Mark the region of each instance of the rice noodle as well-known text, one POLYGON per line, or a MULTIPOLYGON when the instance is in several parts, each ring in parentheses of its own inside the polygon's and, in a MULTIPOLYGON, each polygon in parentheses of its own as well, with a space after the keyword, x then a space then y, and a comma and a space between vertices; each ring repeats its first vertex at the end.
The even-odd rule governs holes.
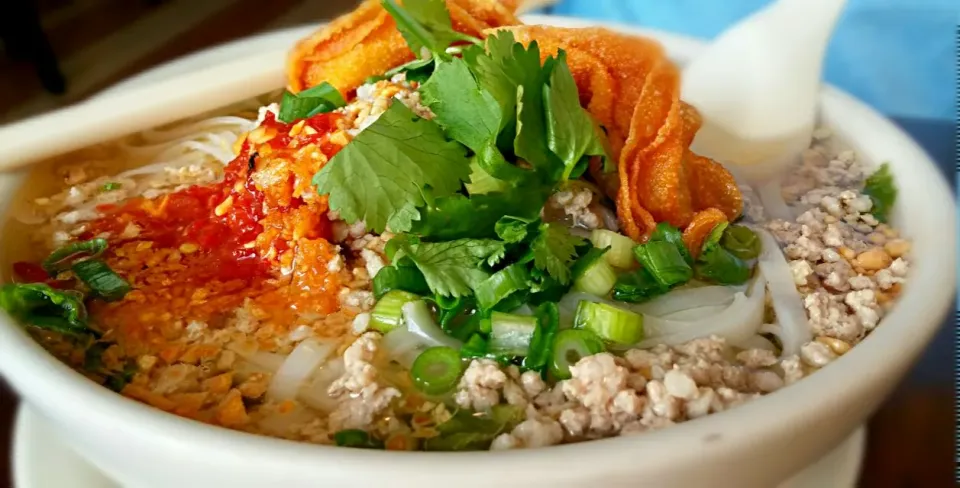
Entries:
POLYGON ((329 394, 329 388, 336 379, 343 375, 345 370, 343 358, 338 357, 328 361, 317 369, 308 381, 301 388, 298 394, 298 399, 312 408, 328 413, 336 408, 338 401, 329 394))
POLYGON ((280 401, 294 399, 301 386, 307 381, 313 371, 325 361, 335 351, 335 344, 330 342, 321 342, 314 339, 305 339, 297 345, 284 361, 273 376, 267 390, 267 397, 273 400, 280 401))
POLYGON ((765 281, 762 273, 757 273, 748 292, 736 292, 732 303, 721 312, 710 315, 702 319, 690 321, 672 320, 644 314, 644 331, 647 338, 639 344, 640 349, 660 344, 677 345, 702 337, 717 336, 725 338, 730 345, 740 346, 756 334, 763 321, 765 290, 764 285, 765 281))
POLYGON ((758 260, 758 267, 766 278, 770 296, 775 314, 780 325, 780 332, 779 337, 783 346, 783 356, 788 356, 799 354, 801 346, 813 338, 808 323, 806 311, 803 305, 801 296, 794 283, 793 276, 785 257, 773 236, 763 229, 754 229, 762 239, 762 252, 758 260))
POLYGON ((224 126, 233 126, 240 132, 245 132, 253 128, 254 122, 244 118, 232 116, 222 116, 209 118, 184 125, 178 125, 168 129, 157 129, 147 130, 139 134, 143 140, 149 143, 169 142, 173 139, 181 138, 185 135, 207 132, 211 132, 215 128, 220 128, 224 126))

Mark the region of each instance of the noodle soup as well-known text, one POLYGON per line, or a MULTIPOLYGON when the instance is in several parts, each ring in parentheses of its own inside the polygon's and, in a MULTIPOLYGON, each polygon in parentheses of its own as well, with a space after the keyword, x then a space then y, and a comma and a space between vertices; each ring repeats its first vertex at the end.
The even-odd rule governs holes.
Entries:
MULTIPOLYGON (((453 59, 392 70, 349 91, 322 84, 298 95, 284 94, 78 152, 39 170, 44 180, 55 170, 61 188, 33 188, 8 231, 30 234, 30 243, 9 267, 17 284, 5 285, 4 305, 51 353, 120 394, 177 415, 237 430, 313 443, 398 450, 464 450, 539 447, 649 431, 718 412, 792 384, 848 351, 874 329, 899 292, 908 270, 909 243, 882 221, 896 191, 886 169, 864 168, 821 128, 783 190, 798 214, 795 221, 768 221, 750 189, 738 186, 719 164, 684 150, 675 162, 693 181, 649 189, 642 178, 633 183, 628 133, 583 107, 576 92, 579 66, 558 54, 532 70, 553 64, 548 101, 573 95, 566 126, 555 110, 543 110, 543 140, 524 139, 523 119, 506 122, 482 145, 446 107, 478 103, 439 85, 463 66, 453 59), (560 133, 579 142, 566 146, 553 136, 560 133), (498 141, 505 133, 516 139, 506 147, 498 141)), ((680 105, 685 127, 696 132, 696 110, 680 105)), ((612 35, 589 31, 600 42, 626 42, 612 35)), ((482 70, 461 78, 480 86, 482 70)), ((545 57, 551 37, 542 35, 545 57)))

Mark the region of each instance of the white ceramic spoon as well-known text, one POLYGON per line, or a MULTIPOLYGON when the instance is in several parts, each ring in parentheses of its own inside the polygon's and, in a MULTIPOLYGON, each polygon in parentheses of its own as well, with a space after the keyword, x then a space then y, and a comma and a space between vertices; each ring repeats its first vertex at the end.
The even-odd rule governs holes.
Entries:
POLYGON ((808 146, 814 128, 823 61, 827 45, 846 0, 778 0, 726 30, 686 67, 683 73, 682 98, 701 112, 704 122, 691 147, 695 151, 726 164, 756 189, 768 215, 774 218, 789 218, 793 215, 781 196, 782 175, 798 154, 808 146))

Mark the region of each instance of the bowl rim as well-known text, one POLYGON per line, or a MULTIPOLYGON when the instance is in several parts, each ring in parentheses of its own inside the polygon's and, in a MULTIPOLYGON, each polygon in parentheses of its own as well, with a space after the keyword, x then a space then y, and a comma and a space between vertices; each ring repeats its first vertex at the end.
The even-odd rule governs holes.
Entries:
MULTIPOLYGON (((687 467, 691 458, 743 445, 771 431, 812 426, 816 417, 843 407, 850 395, 865 395, 870 386, 880 380, 876 373, 913 361, 938 328, 954 298, 956 283, 956 222, 953 196, 933 162, 911 138, 874 110, 840 90, 827 86, 821 94, 821 109, 849 125, 864 126, 896 148, 897 158, 913 161, 913 179, 923 183, 925 194, 913 198, 931 202, 925 220, 939 221, 942 238, 911 270, 910 284, 924 283, 928 286, 908 286, 879 329, 824 370, 793 385, 729 410, 638 436, 624 436, 547 448, 504 452, 411 453, 346 449, 286 440, 235 431, 175 416, 116 394, 92 382, 53 357, 4 314, 0 314, 0 370, 21 395, 45 413, 56 412, 56 423, 90 423, 102 426, 123 426, 125 434, 161 449, 197 450, 222 461, 242 462, 251 458, 270 466, 308 466, 323 457, 325 467, 336 466, 341 470, 369 469, 370 463, 399 476, 421 476, 426 465, 436 476, 461 477, 464 469, 527 470, 542 472, 546 481, 562 462, 572 468, 585 465, 619 473, 643 461, 646 452, 661 465, 687 467), (83 408, 70 408, 57 404, 66 397, 83 408), (824 391, 844 393, 824 397, 824 391), (42 394, 57 391, 57 397, 42 394)), ((690 57, 702 44, 692 38, 612 23, 551 16, 526 16, 528 22, 574 27, 603 26, 627 34, 653 37, 661 41, 674 57, 690 57)), ((904 169, 894 170, 898 179, 906 174, 904 169)), ((837 441, 851 432, 837 432, 837 441)))

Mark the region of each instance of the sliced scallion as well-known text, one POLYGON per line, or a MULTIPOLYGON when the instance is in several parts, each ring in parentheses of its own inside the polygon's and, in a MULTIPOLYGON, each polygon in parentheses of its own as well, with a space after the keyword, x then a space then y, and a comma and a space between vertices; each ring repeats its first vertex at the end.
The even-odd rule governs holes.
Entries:
POLYGON ((579 303, 574 322, 575 328, 590 330, 606 342, 621 346, 628 346, 640 342, 643 337, 643 319, 641 315, 631 311, 618 308, 608 304, 592 302, 584 300, 579 303))
POLYGON ((384 295, 376 304, 371 313, 370 328, 384 334, 403 324, 403 314, 402 309, 403 305, 409 302, 419 300, 419 296, 404 291, 396 290, 392 290, 384 295))
POLYGON ((508 296, 517 291, 527 288, 528 274, 525 266, 518 263, 507 267, 495 273, 478 285, 475 290, 476 297, 479 307, 483 310, 490 310, 508 296))
POLYGON ((358 429, 349 429, 339 431, 334 434, 334 441, 337 446, 344 447, 375 449, 383 449, 384 445, 381 441, 371 436, 368 432, 358 429))
POLYGON ((628 269, 634 266, 636 262, 634 258, 633 248, 638 244, 628 237, 613 231, 605 229, 597 229, 591 232, 590 240, 596 248, 610 248, 608 252, 604 254, 604 257, 609 264, 617 268, 628 269))
POLYGON ((750 277, 753 271, 745 262, 724 248, 720 243, 728 224, 724 222, 716 226, 706 240, 703 245, 695 267, 697 276, 703 280, 726 285, 735 285, 745 283, 750 277))
POLYGON ((545 302, 540 305, 535 312, 537 319, 537 326, 531 341, 529 351, 523 362, 523 367, 528 370, 541 371, 548 365, 551 354, 551 347, 558 329, 559 329, 559 311, 557 305, 551 302, 545 302))
POLYGON ((613 289, 612 297, 616 300, 625 302, 638 303, 646 301, 652 298, 666 293, 669 289, 662 286, 645 268, 641 268, 633 272, 620 275, 613 289))
POLYGON ((661 286, 669 288, 689 281, 693 275, 693 270, 677 246, 673 243, 666 241, 650 241, 635 247, 634 252, 638 260, 661 286))
POLYGON ((552 348, 552 360, 550 366, 550 371, 554 378, 562 380, 571 378, 570 367, 578 362, 581 358, 604 352, 606 348, 600 338, 591 331, 584 329, 567 329, 558 332, 555 337, 552 348))
POLYGON ((107 239, 99 238, 72 243, 59 248, 49 255, 41 264, 43 268, 51 277, 63 271, 70 269, 76 260, 99 257, 108 247, 107 239))
POLYGON ((740 225, 731 225, 724 231, 720 240, 720 245, 730 253, 738 258, 747 260, 757 258, 761 251, 761 242, 757 234, 747 227, 740 225))
POLYGON ((649 239, 649 242, 667 242, 673 244, 686 262, 691 265, 693 264, 693 258, 682 239, 682 234, 679 229, 665 222, 660 222, 655 228, 649 239))
POLYGON ((103 261, 99 259, 86 259, 74 263, 71 269, 78 278, 82 281, 95 293, 99 296, 108 301, 114 301, 122 299, 131 289, 130 284, 116 273, 103 261))
POLYGON ((489 352, 500 355, 511 356, 524 356, 528 354, 531 342, 537 326, 537 317, 526 316, 497 312, 493 312, 490 317, 491 325, 489 344, 489 352))
POLYGON ((436 346, 424 350, 414 361, 409 372, 414 384, 420 391, 429 395, 440 395, 450 391, 456 386, 462 371, 460 352, 452 348, 443 346, 436 346))
POLYGON ((91 334, 96 336, 100 334, 88 326, 86 309, 82 297, 79 293, 54 289, 48 285, 40 283, 30 284, 6 284, 0 287, 0 307, 18 321, 40 328, 71 335, 91 334))
POLYGON ((574 289, 597 296, 606 296, 614 287, 617 280, 617 276, 612 266, 605 260, 601 258, 594 261, 574 282, 574 289))

